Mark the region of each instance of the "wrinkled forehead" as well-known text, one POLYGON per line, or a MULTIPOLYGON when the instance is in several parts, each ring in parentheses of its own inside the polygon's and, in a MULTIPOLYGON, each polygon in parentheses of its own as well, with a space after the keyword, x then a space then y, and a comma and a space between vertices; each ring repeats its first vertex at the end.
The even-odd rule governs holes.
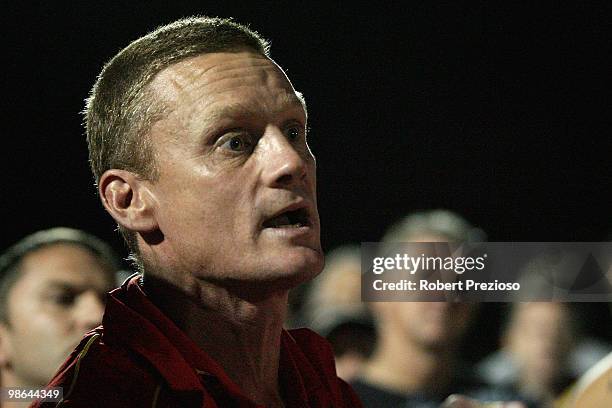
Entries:
POLYGON ((298 105, 305 109, 304 101, 300 94, 295 91, 290 81, 282 69, 272 60, 263 55, 250 51, 240 51, 238 52, 225 52, 204 54, 181 61, 164 69, 155 77, 150 86, 158 98, 167 103, 171 103, 177 106, 208 105, 222 101, 229 102, 236 102, 236 96, 252 96, 256 98, 265 94, 261 101, 272 102, 279 106, 292 105, 298 105))

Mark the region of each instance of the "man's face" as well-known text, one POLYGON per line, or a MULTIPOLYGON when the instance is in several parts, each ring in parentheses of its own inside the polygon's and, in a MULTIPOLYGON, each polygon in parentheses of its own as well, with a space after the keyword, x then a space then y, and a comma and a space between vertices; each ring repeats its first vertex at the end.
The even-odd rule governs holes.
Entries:
POLYGON ((574 334, 567 307, 563 304, 554 302, 528 302, 515 304, 515 308, 512 319, 505 337, 506 348, 512 354, 519 366, 530 378, 536 377, 543 382, 552 381, 561 371, 571 347, 574 334))
POLYGON ((83 337, 84 333, 101 323, 104 306, 103 302, 105 293, 113 287, 112 274, 91 252, 78 246, 69 244, 54 244, 34 251, 24 257, 21 264, 20 276, 10 291, 7 299, 8 315, 8 324, 0 324, 0 345, 3 375, 6 369, 20 381, 33 386, 45 385, 83 337))
POLYGON ((389 304, 387 313, 397 330, 401 334, 412 343, 422 348, 433 350, 441 348, 447 348, 456 344, 468 327, 472 317, 474 309, 473 304, 465 303, 441 302, 393 302, 389 304))
POLYGON ((459 345, 459 342, 469 327, 476 311, 476 305, 472 303, 456 302, 427 302, 408 301, 404 302, 379 302, 373 304, 373 308, 384 322, 386 329, 391 335, 404 341, 420 349, 434 351, 442 349, 448 350, 459 345))
MULTIPOLYGON (((398 332, 407 338, 410 342, 423 348, 433 350, 457 345, 471 323, 475 310, 475 305, 468 303, 444 302, 414 302, 389 302, 385 312, 398 332)), ((422 233, 414 236, 405 237, 406 241, 417 243, 422 242, 426 243, 433 242, 450 242, 450 238, 443 235, 432 233, 422 233)))
POLYGON ((315 160, 306 142, 306 112, 292 86, 280 68, 267 58, 251 51, 231 53, 215 53, 194 57, 171 66, 161 72, 151 83, 151 89, 167 108, 168 115, 153 125, 150 135, 160 177, 148 185, 155 202, 154 213, 162 238, 153 267, 211 280, 265 282, 290 287, 312 278, 321 270, 323 261, 319 235, 319 220, 316 203, 315 160))

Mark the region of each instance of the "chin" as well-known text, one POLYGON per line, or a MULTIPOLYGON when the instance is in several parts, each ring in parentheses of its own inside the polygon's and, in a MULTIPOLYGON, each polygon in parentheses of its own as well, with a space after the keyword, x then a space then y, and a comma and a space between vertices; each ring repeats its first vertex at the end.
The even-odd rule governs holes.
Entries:
POLYGON ((420 340, 421 347, 425 348, 425 349, 434 351, 435 350, 441 350, 446 349, 453 344, 447 339, 443 338, 430 337, 426 338, 420 340))
POLYGON ((309 281, 316 277, 323 269, 324 262, 322 253, 312 250, 305 250, 305 253, 286 255, 280 255, 273 260, 273 264, 268 270, 267 277, 271 280, 277 280, 284 281, 286 286, 290 289, 301 284, 309 281))
POLYGON ((316 277, 323 270, 324 261, 323 252, 303 247, 279 251, 271 251, 258 257, 249 257, 233 264, 231 269, 225 268, 222 273, 215 276, 205 275, 200 278, 211 281, 216 281, 218 285, 222 286, 241 297, 248 298, 253 300, 262 299, 276 293, 290 290, 316 277))

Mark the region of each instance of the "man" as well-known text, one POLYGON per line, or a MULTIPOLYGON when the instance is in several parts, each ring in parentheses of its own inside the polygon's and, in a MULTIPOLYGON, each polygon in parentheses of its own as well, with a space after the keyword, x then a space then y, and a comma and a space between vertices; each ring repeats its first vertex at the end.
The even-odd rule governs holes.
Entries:
MULTIPOLYGON (((114 274, 118 269, 118 262, 109 246, 96 238, 81 231, 65 228, 55 228, 29 235, 5 251, 0 258, 0 382, 3 387, 43 388, 87 331, 101 324, 105 293, 114 286, 114 274)), ((11 402, 9 406, 19 406, 11 402)))
POLYGON ((90 159, 103 205, 117 222, 143 275, 134 277, 109 296, 102 327, 86 337, 50 384, 65 389, 59 406, 68 407, 360 407, 350 387, 336 377, 331 349, 319 336, 307 330, 284 331, 283 326, 289 289, 318 275, 323 265, 316 200, 315 160, 306 143, 306 105, 279 66, 269 56, 268 45, 257 33, 226 19, 189 18, 164 26, 128 45, 104 67, 87 102, 86 119, 90 159))
POLYGON ((578 336, 574 315, 571 304, 556 302, 522 302, 513 304, 510 319, 502 342, 506 351, 516 366, 517 374, 514 383, 507 386, 515 389, 517 394, 524 396, 526 401, 536 401, 536 406, 549 406, 564 388, 568 386, 572 379, 568 365, 574 341, 578 336))
MULTIPOLYGON (((469 371, 462 366, 457 351, 458 345, 472 318, 474 305, 466 303, 434 302, 374 302, 372 306, 378 330, 378 341, 372 357, 363 367, 360 377, 352 383, 365 407, 436 407, 451 393, 469 391, 473 385, 469 371)), ((468 240, 481 241, 483 234, 458 215, 446 210, 435 210, 412 214, 391 227, 384 238, 383 242, 463 242, 468 240)))
MULTIPOLYGON (((534 406, 553 406, 553 400, 557 399, 571 382, 604 357, 610 351, 604 343, 584 336, 581 329, 581 313, 576 304, 559 302, 543 301, 524 302, 525 297, 517 296, 510 305, 501 339, 502 348, 479 363, 477 367, 481 378, 490 385, 487 390, 490 396, 514 395, 534 406)), ((533 299, 547 299, 551 294, 552 289, 550 282, 563 282, 575 275, 575 265, 578 260, 571 252, 554 257, 547 255, 537 256, 525 264, 519 272, 519 282, 525 293, 533 299)))

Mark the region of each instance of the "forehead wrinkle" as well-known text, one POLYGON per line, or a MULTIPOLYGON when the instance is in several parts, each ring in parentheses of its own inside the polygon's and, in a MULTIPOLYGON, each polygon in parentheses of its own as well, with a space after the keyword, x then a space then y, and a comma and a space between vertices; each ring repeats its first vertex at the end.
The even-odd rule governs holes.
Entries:
POLYGON ((175 78, 172 82, 178 85, 179 89, 186 88, 190 88, 189 84, 192 84, 199 80, 202 80, 202 85, 210 84, 216 81, 208 78, 210 75, 223 74, 222 78, 242 78, 247 76, 239 72, 244 70, 251 71, 260 67, 263 71, 270 70, 283 72, 273 61, 264 56, 247 52, 248 58, 245 58, 245 53, 214 53, 201 55, 193 57, 169 66, 157 74, 161 77, 169 75, 175 78), (215 61, 221 57, 223 57, 222 61, 215 61))
MULTIPOLYGON (((209 73, 215 73, 218 71, 227 71, 255 68, 260 68, 278 70, 286 78, 284 71, 272 59, 253 50, 246 48, 239 48, 233 51, 229 51, 199 54, 172 64, 166 67, 156 74, 148 86, 154 87, 158 91, 164 91, 160 87, 155 85, 162 85, 167 81, 174 86, 175 90, 186 88, 188 84, 209 73)), ((240 77, 237 73, 235 76, 240 77)), ((204 82, 209 83, 206 79, 204 82)))
POLYGON ((232 58, 228 60, 228 54, 207 54, 203 56, 198 56, 172 65, 161 71, 151 84, 162 101, 168 102, 169 112, 178 113, 178 107, 182 106, 181 122, 187 123, 194 114, 206 112, 201 124, 206 127, 213 122, 227 118, 250 117, 300 109, 302 114, 307 117, 306 105, 303 96, 295 91, 290 81, 280 67, 272 60, 257 54, 250 54, 248 58, 244 58, 244 54, 229 54, 232 58), (256 97, 251 99, 247 98, 248 103, 231 102, 233 92, 239 91, 241 87, 255 91, 256 97), (257 92, 261 89, 272 92, 275 101, 266 103, 267 107, 257 103, 257 92), (227 103, 217 97, 228 95, 227 103), (215 58, 223 55, 223 59, 215 62, 215 58))
MULTIPOLYGON (((194 63, 193 59, 171 65, 158 73, 151 82, 149 86, 161 101, 178 103, 182 99, 192 100, 191 95, 201 95, 197 91, 201 89, 223 80, 229 80, 237 78, 243 80, 249 77, 261 78, 262 76, 267 77, 263 73, 247 75, 239 73, 245 70, 250 70, 242 65, 227 66, 233 64, 221 63, 216 65, 203 67, 194 63), (232 74, 219 77, 215 75, 211 78, 209 78, 218 71, 232 74)), ((263 67, 270 68, 268 64, 258 64, 263 67)))
POLYGON ((283 72, 275 66, 266 64, 259 69, 258 67, 244 66, 220 69, 216 72, 211 72, 207 75, 202 76, 200 85, 197 87, 192 87, 192 89, 198 89, 208 87, 210 92, 215 93, 220 93, 231 92, 237 88, 244 87, 261 88, 263 86, 269 89, 276 89, 294 92, 293 88, 290 82, 283 72))
POLYGON ((269 60, 264 60, 259 64, 252 64, 245 67, 243 63, 235 64, 222 63, 209 67, 199 67, 192 64, 185 66, 177 64, 171 66, 159 73, 149 85, 161 101, 179 103, 183 102, 192 103, 209 93, 220 93, 214 88, 221 88, 225 86, 228 92, 240 86, 256 85, 260 81, 273 87, 293 89, 288 79, 280 69, 269 60), (232 81, 237 82, 232 85, 232 81))
POLYGON ((219 63, 208 68, 202 71, 199 77, 202 77, 206 75, 223 75, 224 78, 239 78, 245 76, 241 71, 247 71, 252 73, 252 76, 256 76, 257 72, 261 73, 261 77, 264 78, 270 75, 270 73, 279 73, 284 74, 280 68, 268 60, 257 61, 256 63, 252 63, 242 60, 240 61, 219 63))
POLYGON ((209 123, 219 121, 228 118, 243 118, 264 117, 268 115, 273 116, 280 113, 300 110, 305 115, 306 111, 301 99, 294 93, 282 93, 271 107, 269 103, 264 104, 251 104, 240 101, 222 105, 216 108, 211 108, 211 112, 206 116, 206 122, 209 123))

